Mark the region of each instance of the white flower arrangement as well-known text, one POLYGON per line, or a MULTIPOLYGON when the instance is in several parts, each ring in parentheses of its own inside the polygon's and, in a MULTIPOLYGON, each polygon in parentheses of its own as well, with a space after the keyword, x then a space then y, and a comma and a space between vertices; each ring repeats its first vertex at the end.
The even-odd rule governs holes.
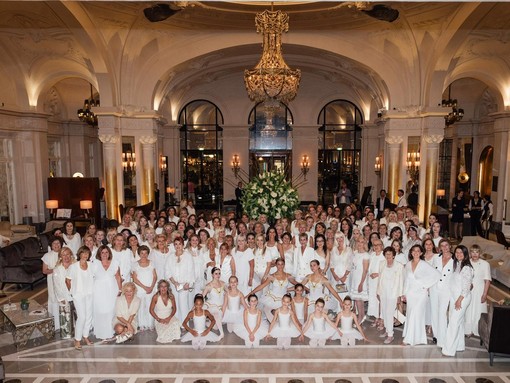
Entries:
POLYGON ((299 200, 298 193, 286 179, 284 173, 272 171, 274 172, 268 172, 253 178, 244 189, 245 191, 242 198, 242 203, 244 210, 250 218, 257 219, 261 214, 265 214, 270 221, 284 217, 289 217, 299 206, 299 200))

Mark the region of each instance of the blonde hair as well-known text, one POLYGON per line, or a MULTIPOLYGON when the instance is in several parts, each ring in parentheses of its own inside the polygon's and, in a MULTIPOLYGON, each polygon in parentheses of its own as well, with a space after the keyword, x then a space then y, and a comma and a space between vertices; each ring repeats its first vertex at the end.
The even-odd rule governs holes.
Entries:
POLYGON ((125 294, 126 289, 131 288, 136 296, 137 288, 137 287, 135 283, 133 282, 127 282, 122 285, 122 295, 126 295, 125 294))

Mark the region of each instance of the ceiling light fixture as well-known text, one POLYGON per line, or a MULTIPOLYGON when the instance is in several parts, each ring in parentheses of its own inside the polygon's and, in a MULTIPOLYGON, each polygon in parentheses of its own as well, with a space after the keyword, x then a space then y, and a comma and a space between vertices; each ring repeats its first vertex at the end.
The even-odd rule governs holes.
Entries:
POLYGON ((257 33, 263 33, 263 52, 260 60, 254 69, 244 71, 244 77, 246 89, 251 100, 256 102, 277 101, 287 104, 296 97, 300 83, 301 71, 298 69, 293 70, 286 64, 282 56, 282 48, 281 37, 283 32, 288 32, 289 26, 289 18, 287 14, 280 11, 266 10, 256 15, 255 22, 257 29, 257 33))

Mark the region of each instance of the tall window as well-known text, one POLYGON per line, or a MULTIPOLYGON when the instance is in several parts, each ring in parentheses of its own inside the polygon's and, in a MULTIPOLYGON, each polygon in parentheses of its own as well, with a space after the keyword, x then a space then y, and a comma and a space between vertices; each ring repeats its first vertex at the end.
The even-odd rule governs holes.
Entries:
POLYGON ((223 174, 222 134, 224 121, 223 116, 219 108, 211 102, 206 100, 196 100, 186 104, 179 114, 178 122, 181 126, 181 144, 180 142, 182 161, 182 189, 184 197, 192 199, 199 208, 220 208, 223 198, 223 174))
POLYGON ((361 125, 363 121, 361 112, 358 107, 348 100, 334 100, 325 105, 321 110, 318 117, 319 133, 319 173, 318 192, 319 200, 323 204, 332 204, 334 194, 338 191, 341 179, 345 180, 353 196, 357 196, 359 191, 359 178, 361 143, 361 125))
POLYGON ((291 169, 292 145, 292 129, 293 117, 291 112, 285 104, 279 103, 278 105, 259 103, 251 110, 248 122, 250 126, 250 177, 266 172, 274 170, 284 172, 289 180, 292 173, 291 169))

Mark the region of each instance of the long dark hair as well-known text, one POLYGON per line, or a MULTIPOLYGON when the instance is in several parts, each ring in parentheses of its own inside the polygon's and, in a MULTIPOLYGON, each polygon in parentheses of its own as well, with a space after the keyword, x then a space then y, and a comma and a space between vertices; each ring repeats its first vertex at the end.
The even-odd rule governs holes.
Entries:
POLYGON ((461 271, 463 267, 468 266, 472 268, 472 265, 470 259, 469 251, 467 247, 463 245, 458 245, 455 249, 453 259, 453 267, 454 271, 455 271, 459 262, 456 257, 455 254, 457 250, 458 249, 459 249, 463 252, 464 258, 460 264, 460 269, 461 271))

